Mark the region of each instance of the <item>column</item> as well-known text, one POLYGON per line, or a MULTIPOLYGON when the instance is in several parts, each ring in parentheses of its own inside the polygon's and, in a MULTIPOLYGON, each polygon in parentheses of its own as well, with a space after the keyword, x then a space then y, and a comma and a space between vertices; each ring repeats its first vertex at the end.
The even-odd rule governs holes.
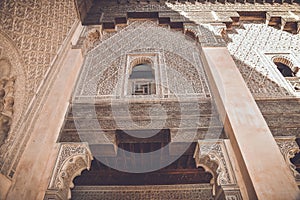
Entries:
POLYGON ((275 141, 254 99, 226 47, 211 47, 207 46, 202 48, 202 58, 209 81, 211 89, 227 134, 232 145, 234 153, 238 161, 242 176, 245 183, 248 195, 250 199, 295 199, 299 198, 299 191, 293 176, 285 162, 275 141))

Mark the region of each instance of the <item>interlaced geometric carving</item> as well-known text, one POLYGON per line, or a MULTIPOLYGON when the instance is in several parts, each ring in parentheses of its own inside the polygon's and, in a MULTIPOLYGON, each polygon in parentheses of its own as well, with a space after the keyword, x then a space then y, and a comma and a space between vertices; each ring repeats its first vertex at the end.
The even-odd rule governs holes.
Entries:
POLYGON ((72 191, 72 199, 77 200, 94 200, 98 199, 113 200, 119 199, 126 200, 151 199, 169 199, 175 200, 179 199, 184 200, 213 200, 212 191, 211 192, 212 186, 208 184, 189 184, 183 185, 178 184, 174 185, 156 185, 134 186, 76 186, 72 191))
POLYGON ((24 66, 21 59, 19 54, 12 40, 0 31, 0 94, 0 113, 1 117, 0 122, 0 168, 1 172, 4 161, 4 157, 8 154, 15 137, 15 131, 17 127, 20 122, 20 119, 24 110, 24 102, 26 98, 25 87, 26 76, 24 66))
MULTIPOLYGON (((159 73, 160 77, 156 77, 160 82, 155 83, 161 85, 165 88, 171 89, 175 94, 197 94, 206 97, 210 97, 210 94, 204 72, 200 61, 199 50, 194 41, 187 40, 183 34, 157 26, 157 24, 151 21, 134 21, 125 28, 121 29, 116 33, 105 39, 101 38, 101 42, 99 43, 87 53, 87 58, 83 68, 75 93, 77 99, 88 97, 100 97, 116 95, 121 96, 122 92, 118 89, 123 88, 125 74, 130 74, 130 67, 126 67, 127 56, 131 54, 140 55, 152 54, 157 55, 158 59, 157 63, 154 67, 159 73), (180 83, 179 80, 186 80, 193 87, 187 87, 187 84, 180 83), (173 78, 177 75, 184 78, 173 78)), ((168 96, 168 93, 163 94, 168 96)))
POLYGON ((51 61, 53 60, 76 19, 74 3, 72 0, 54 1, 48 1, 44 0, 34 1, 4 0, 0 2, 0 16, 1 20, 0 29, 2 31, 15 42, 15 44, 24 60, 26 67, 27 80, 26 89, 29 99, 22 104, 28 103, 37 90, 41 82, 45 77, 49 69, 51 61))
POLYGON ((0 29, 0 40, 1 58, 6 58, 11 62, 12 68, 12 76, 17 77, 14 86, 15 91, 14 96, 14 113, 9 136, 6 141, 1 147, 0 152, 0 169, 2 173, 12 178, 22 153, 24 151, 28 137, 27 131, 31 125, 31 121, 38 108, 40 101, 48 91, 38 90, 38 88, 42 88, 40 84, 47 85, 50 81, 54 70, 50 71, 54 65, 54 61, 61 52, 59 51, 64 46, 63 43, 69 32, 76 21, 74 3, 72 0, 53 1, 28 1, 4 0, 0 2, 0 16, 1 20, 0 29), (31 108, 27 108, 31 100, 31 108), (47 81, 43 82, 44 78, 48 77, 47 81), (24 111, 28 111, 25 116, 24 111))
POLYGON ((263 24, 245 23, 241 28, 237 28, 233 31, 228 33, 228 36, 232 42, 228 42, 228 48, 234 59, 251 92, 258 97, 283 97, 291 95, 288 91, 288 84, 282 84, 281 80, 278 76, 277 70, 264 54, 267 53, 272 53, 277 54, 289 52, 295 52, 296 58, 300 63, 300 35, 293 35, 287 32, 281 31, 263 24))
POLYGON ((100 33, 98 29, 94 28, 90 30, 86 33, 86 36, 84 42, 84 50, 87 51, 91 49, 94 45, 94 44, 100 40, 100 33))

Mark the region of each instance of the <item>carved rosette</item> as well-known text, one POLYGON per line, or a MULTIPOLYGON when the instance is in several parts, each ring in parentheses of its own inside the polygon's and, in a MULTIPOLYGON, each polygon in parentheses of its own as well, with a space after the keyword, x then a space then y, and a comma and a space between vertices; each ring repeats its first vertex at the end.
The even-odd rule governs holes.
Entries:
POLYGON ((194 155, 197 167, 203 167, 206 171, 210 172, 213 176, 211 183, 214 187, 213 195, 215 195, 217 200, 223 198, 228 199, 242 199, 233 170, 228 155, 226 148, 222 140, 203 140, 198 142, 194 155))
POLYGON ((71 191, 70 189, 74 187, 73 180, 76 176, 80 175, 83 170, 90 168, 93 158, 87 143, 71 143, 67 144, 62 144, 58 155, 58 159, 55 166, 49 186, 44 199, 49 199, 53 198, 58 199, 71 199, 71 191))
POLYGON ((296 154, 300 152, 299 146, 298 145, 296 141, 295 142, 296 138, 294 137, 282 137, 278 138, 275 138, 276 141, 282 154, 283 155, 286 162, 292 172, 294 176, 297 181, 300 181, 300 175, 298 171, 296 171, 296 167, 295 166, 291 161, 290 159, 294 157, 296 154))

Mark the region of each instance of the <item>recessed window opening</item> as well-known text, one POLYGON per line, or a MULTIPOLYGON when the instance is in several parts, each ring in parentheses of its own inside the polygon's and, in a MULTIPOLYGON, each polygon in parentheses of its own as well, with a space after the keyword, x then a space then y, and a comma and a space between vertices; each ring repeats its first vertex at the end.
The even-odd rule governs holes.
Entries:
POLYGON ((295 77, 299 70, 299 67, 295 66, 294 66, 292 62, 286 58, 282 57, 277 57, 273 59, 274 64, 278 67, 277 68, 284 77, 295 77))
POLYGON ((147 62, 143 62, 143 63, 136 64, 132 69, 132 71, 129 77, 129 81, 131 84, 131 94, 134 95, 149 95, 154 94, 156 93, 155 84, 155 77, 154 72, 152 68, 152 64, 147 62))
POLYGON ((284 77, 291 77, 295 76, 295 75, 291 68, 288 66, 280 62, 274 62, 277 67, 277 68, 284 77))
POLYGON ((294 65, 293 62, 288 59, 284 57, 277 57, 273 59, 274 64, 278 67, 277 68, 280 72, 286 79, 288 81, 289 81, 295 91, 300 91, 300 72, 299 67, 294 65))

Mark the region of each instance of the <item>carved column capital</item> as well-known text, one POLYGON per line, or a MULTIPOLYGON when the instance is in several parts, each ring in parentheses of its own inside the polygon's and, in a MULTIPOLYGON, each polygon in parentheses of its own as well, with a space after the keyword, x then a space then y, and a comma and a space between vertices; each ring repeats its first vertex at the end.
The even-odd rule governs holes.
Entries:
POLYGON ((234 172, 229 159, 227 150, 225 145, 222 140, 206 140, 200 141, 199 139, 194 155, 197 167, 202 167, 213 175, 212 184, 214 184, 214 189, 213 193, 216 197, 216 199, 221 199, 223 198, 228 199, 232 199, 232 195, 236 197, 233 199, 241 199, 241 195, 237 183, 234 172))
POLYGON ((287 164, 292 172, 294 176, 297 181, 300 181, 300 175, 296 170, 295 164, 291 163, 290 159, 294 157, 296 153, 299 153, 300 151, 299 147, 296 141, 296 137, 276 137, 275 140, 287 164))
POLYGON ((86 52, 93 48, 96 44, 99 40, 100 42, 101 33, 100 35, 101 27, 93 27, 88 30, 86 30, 84 44, 84 51, 86 52))
POLYGON ((197 27, 193 29, 197 32, 197 36, 201 45, 201 46, 210 47, 226 47, 226 44, 224 40, 224 37, 226 37, 226 25, 222 23, 212 23, 208 24, 194 25, 197 27))
POLYGON ((70 189, 74 187, 73 180, 76 176, 80 175, 83 170, 87 169, 89 170, 93 158, 87 143, 67 143, 61 145, 60 150, 58 155, 58 159, 55 166, 49 186, 44 199, 49 199, 53 198, 58 199, 71 199, 71 193, 70 189))

